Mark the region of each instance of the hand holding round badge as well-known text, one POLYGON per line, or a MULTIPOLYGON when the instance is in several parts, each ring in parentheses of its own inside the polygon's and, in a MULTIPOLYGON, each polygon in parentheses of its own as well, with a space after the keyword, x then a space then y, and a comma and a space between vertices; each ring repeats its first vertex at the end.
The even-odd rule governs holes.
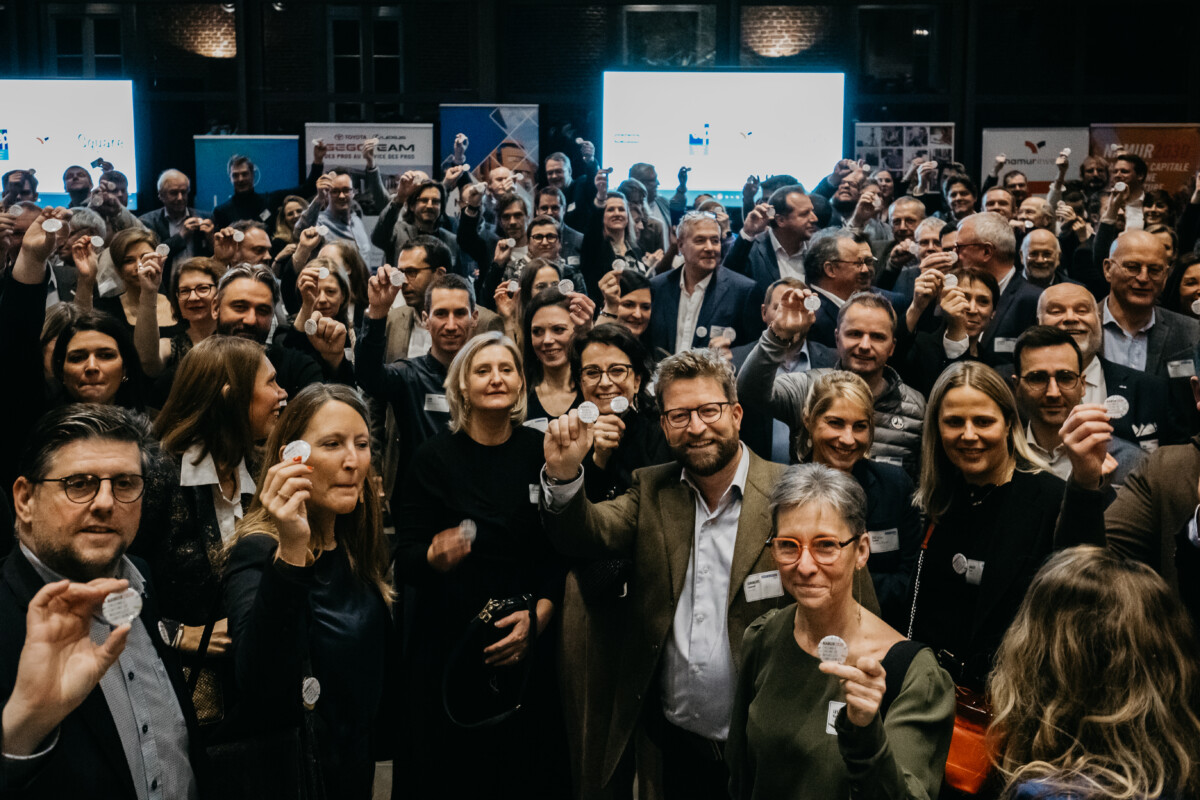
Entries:
POLYGON ((849 649, 847 644, 841 637, 834 635, 830 635, 821 639, 818 645, 818 655, 822 662, 833 662, 839 664, 844 664, 848 656, 849 649))
POLYGON ((628 410, 630 404, 628 399, 624 395, 620 395, 613 398, 610 402, 611 411, 615 414, 622 414, 628 410))
POLYGON ((398 269, 393 269, 390 273, 389 279, 392 286, 399 287, 403 286, 407 280, 403 272, 398 269))
POLYGON ((946 274, 943 279, 943 289, 955 289, 958 285, 958 279, 956 275, 952 274, 946 274))
POLYGON ((282 459, 285 463, 291 461, 298 457, 301 463, 306 463, 311 453, 311 447, 308 442, 301 440, 293 440, 284 447, 282 455, 282 459))
POLYGON ((592 425, 598 420, 600 415, 598 406, 594 403, 590 401, 586 401, 578 407, 578 417, 580 421, 588 425, 592 425))
POLYGON ((820 298, 814 294, 806 297, 803 304, 805 309, 814 313, 820 309, 821 305, 820 298))
POLYGON ((143 605, 143 601, 139 592, 132 588, 128 588, 120 592, 113 592, 107 595, 102 605, 101 612, 104 619, 114 627, 130 624, 140 615, 143 605))
POLYGON ((568 279, 561 279, 558 284, 558 288, 561 293, 565 295, 574 292, 575 287, 572 281, 568 279))

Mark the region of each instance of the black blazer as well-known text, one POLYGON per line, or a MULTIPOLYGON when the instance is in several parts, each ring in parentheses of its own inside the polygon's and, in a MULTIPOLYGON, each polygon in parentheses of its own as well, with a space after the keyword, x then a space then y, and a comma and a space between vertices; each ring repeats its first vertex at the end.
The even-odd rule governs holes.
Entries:
MULTIPOLYGON (((67 716, 60 726, 58 743, 31 779, 22 787, 8 787, 0 770, 0 795, 13 798, 128 798, 132 800, 137 796, 118 732, 101 689, 97 685, 77 709, 67 716)), ((0 696, 6 701, 11 694, 26 633, 26 615, 29 602, 44 583, 19 548, 15 548, 0 569, 0 696)), ((198 785, 202 787, 204 759, 192 704, 186 696, 186 689, 176 653, 165 643, 160 635, 156 593, 148 578, 146 565, 134 558, 134 564, 146 579, 146 592, 140 618, 171 681, 188 727, 191 761, 198 785)))
POLYGON ((991 322, 980 337, 981 350, 996 351, 997 357, 1011 359, 1012 345, 1020 335, 1037 321, 1037 305, 1042 289, 1026 281, 1018 268, 1001 295, 991 322), (997 346, 997 339, 1011 340, 997 346))
POLYGON ((862 458, 850 470, 867 495, 866 526, 872 540, 868 566, 884 620, 898 630, 906 631, 911 607, 909 588, 919 553, 922 533, 920 513, 913 504, 914 484, 903 467, 862 458), (895 542, 896 549, 888 549, 895 542))
MULTIPOLYGON (((719 266, 714 272, 698 313, 697 324, 690 347, 707 347, 711 325, 734 327, 738 341, 755 341, 764 328, 760 311, 764 293, 752 280, 719 266)), ((648 330, 655 358, 659 358, 660 352, 673 353, 681 298, 680 277, 682 266, 651 278, 653 312, 648 330)))
MULTIPOLYGON (((187 247, 187 239, 181 233, 171 237, 170 224, 164 207, 139 216, 139 220, 147 227, 154 232, 160 242, 168 245, 170 252, 166 260, 161 288, 162 293, 169 291, 170 280, 176 260, 187 247)), ((211 256, 213 252, 211 244, 205 235, 198 233, 193 234, 196 256, 211 256)), ((190 207, 187 210, 186 217, 197 217, 210 220, 211 215, 190 207)))
POLYGON ((1144 449, 1152 450, 1161 445, 1184 443, 1189 436, 1187 426, 1182 424, 1179 416, 1173 412, 1167 379, 1161 376, 1144 373, 1099 357, 1108 395, 1119 394, 1128 399, 1130 410, 1125 416, 1111 421, 1116 437, 1139 444, 1144 449))

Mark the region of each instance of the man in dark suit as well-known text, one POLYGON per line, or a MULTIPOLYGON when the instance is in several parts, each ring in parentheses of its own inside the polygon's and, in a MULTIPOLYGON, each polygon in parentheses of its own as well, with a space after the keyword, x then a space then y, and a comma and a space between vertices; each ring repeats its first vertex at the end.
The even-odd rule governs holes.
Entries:
POLYGON ((726 256, 723 266, 751 278, 765 291, 770 284, 782 278, 804 278, 804 258, 811 238, 818 230, 818 220, 812 200, 798 184, 783 187, 775 191, 765 203, 761 203, 746 214, 742 230, 726 256))
POLYGON ((720 266, 721 234, 718 223, 710 216, 692 211, 681 220, 678 237, 679 250, 684 259, 684 265, 651 279, 651 289, 654 312, 649 329, 651 347, 656 357, 707 345, 714 327, 733 327, 737 338, 743 340, 756 338, 762 329, 760 310, 763 292, 752 280, 720 266))
MULTIPOLYGON (((755 414, 743 419, 741 430, 741 440, 753 451, 774 462, 786 464, 791 462, 792 445, 790 432, 786 423, 771 418, 765 414, 755 414)), ((807 371, 811 369, 832 368, 838 363, 837 351, 803 337, 799 337, 796 341, 791 342, 776 370, 777 375, 807 371)), ((769 327, 779 310, 781 296, 787 288, 804 289, 804 283, 796 278, 783 278, 769 286, 761 311, 764 325, 769 327)), ((754 339, 732 349, 734 371, 738 371, 757 343, 754 339)))
POLYGON ((1124 396, 1130 408, 1125 415, 1112 421, 1115 436, 1137 444, 1145 452, 1153 452, 1161 445, 1176 444, 1186 440, 1190 432, 1173 404, 1165 377, 1148 374, 1111 361, 1100 355, 1102 331, 1098 307, 1091 293, 1081 284, 1066 283, 1052 285, 1043 292, 1038 305, 1038 324, 1054 326, 1073 335, 1083 355, 1084 403, 1103 403, 1106 397, 1116 394, 1124 396))
POLYGON ((14 489, 19 547, 5 560, 0 577, 0 694, 4 699, 0 791, 7 797, 80 797, 137 798, 156 791, 161 797, 196 798, 198 793, 193 761, 197 757, 194 718, 168 632, 155 611, 155 594, 140 565, 123 555, 139 529, 144 481, 153 442, 148 422, 117 406, 69 405, 47 413, 32 433, 14 489), (144 601, 119 616, 105 601, 106 596, 129 588, 144 601))
POLYGON ((836 347, 836 333, 839 311, 852 294, 862 291, 871 291, 887 299, 898 316, 906 313, 908 301, 896 293, 870 287, 876 261, 865 236, 843 229, 830 229, 821 232, 813 238, 805 258, 805 281, 815 292, 821 303, 815 314, 815 321, 808 334, 808 339, 830 347, 836 347))
POLYGON ((970 215, 959 223, 957 240, 954 248, 964 265, 988 271, 996 280, 1000 289, 1000 297, 991 322, 980 338, 981 347, 999 354, 1013 352, 1016 340, 1036 320, 1037 302, 1041 289, 1028 283, 1016 267, 1016 239, 1009 221, 993 211, 970 215))
POLYGON ((170 252, 164 264, 161 291, 168 291, 171 283, 170 278, 174 264, 193 257, 212 255, 212 242, 213 226, 210 215, 189 206, 188 201, 191 189, 190 179, 179 170, 168 169, 159 176, 157 183, 158 196, 164 207, 144 214, 138 219, 156 235, 159 241, 168 245, 170 252))

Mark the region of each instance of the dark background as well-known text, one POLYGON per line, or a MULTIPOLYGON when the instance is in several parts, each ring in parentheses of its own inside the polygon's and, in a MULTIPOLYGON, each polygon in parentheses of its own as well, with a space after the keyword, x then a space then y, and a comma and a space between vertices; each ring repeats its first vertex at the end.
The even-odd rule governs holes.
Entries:
MULTIPOLYGON (((1022 0, 961 0, 921 3, 771 5, 725 0, 709 3, 633 4, 595 0, 454 0, 381 4, 240 0, 230 3, 170 2, 55 3, 42 0, 0 0, 0 77, 124 77, 134 79, 142 195, 153 204, 155 176, 168 165, 193 172, 192 134, 227 131, 252 134, 302 134, 306 120, 437 122, 438 102, 499 102, 540 103, 543 142, 566 121, 588 138, 599 138, 601 71, 612 68, 733 67, 847 72, 846 153, 851 153, 855 120, 956 122, 956 156, 978 175, 980 131, 985 127, 1086 125, 1092 122, 1180 122, 1200 120, 1200 62, 1194 45, 1200 34, 1200 2, 1143 2, 1130 6, 1103 2, 1026 2, 1022 0)), ((678 165, 657 165, 666 184, 678 165)), ((736 98, 712 98, 736 114, 736 98)), ((21 113, 0 98, 0 114, 21 113)), ((798 96, 778 102, 804 103, 798 96)))

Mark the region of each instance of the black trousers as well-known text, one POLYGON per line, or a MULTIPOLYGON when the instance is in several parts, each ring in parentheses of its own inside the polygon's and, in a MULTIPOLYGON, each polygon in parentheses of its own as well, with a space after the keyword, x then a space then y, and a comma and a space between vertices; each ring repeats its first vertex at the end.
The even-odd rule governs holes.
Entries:
POLYGON ((724 742, 712 741, 678 727, 663 718, 660 743, 662 748, 664 796, 669 800, 729 800, 729 770, 724 758, 724 742))

